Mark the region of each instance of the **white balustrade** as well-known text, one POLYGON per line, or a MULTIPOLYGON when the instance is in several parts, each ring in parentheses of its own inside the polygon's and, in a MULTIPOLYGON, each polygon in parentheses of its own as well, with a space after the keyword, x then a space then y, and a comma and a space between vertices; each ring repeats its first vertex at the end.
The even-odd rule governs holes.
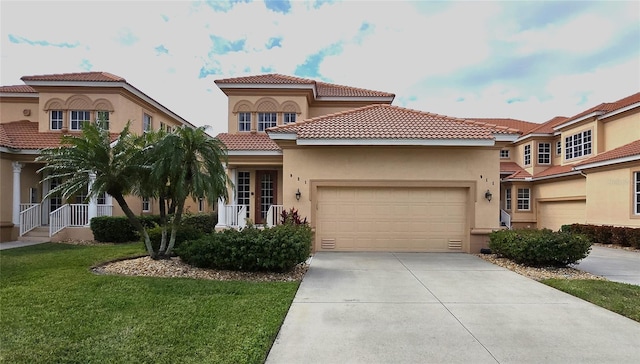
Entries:
POLYGON ((54 235, 65 228, 70 225, 71 219, 71 209, 70 205, 66 204, 50 213, 49 218, 49 235, 50 237, 54 235))
POLYGON ((246 226, 246 216, 248 206, 244 205, 224 205, 224 217, 226 221, 224 222, 227 227, 241 228, 246 226))
POLYGON ((28 232, 41 225, 41 204, 20 204, 20 230, 19 235, 22 236, 28 232))
POLYGON ((267 213, 266 218, 266 222, 268 227, 272 227, 281 223, 281 216, 283 209, 283 205, 271 205, 268 210, 267 213))
POLYGON ((97 205, 97 215, 98 217, 103 216, 112 216, 113 210, 113 205, 97 205))
POLYGON ((511 229, 511 216, 506 211, 501 209, 500 221, 503 226, 505 226, 509 229, 511 229))

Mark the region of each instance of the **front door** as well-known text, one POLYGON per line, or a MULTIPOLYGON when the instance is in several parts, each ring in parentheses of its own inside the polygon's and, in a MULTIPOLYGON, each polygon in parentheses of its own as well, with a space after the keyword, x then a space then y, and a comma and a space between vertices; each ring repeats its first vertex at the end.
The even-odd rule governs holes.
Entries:
POLYGON ((256 171, 256 180, 255 221, 256 224, 264 224, 266 221, 266 216, 270 206, 276 204, 277 198, 277 171, 273 170, 267 170, 265 171, 256 171))
MULTIPOLYGON (((47 198, 43 200, 41 209, 42 213, 42 225, 49 225, 49 214, 54 211, 61 207, 63 204, 62 197, 58 194, 47 198)), ((43 186, 43 197, 51 190, 57 187, 62 181, 58 178, 48 180, 44 181, 43 186)))

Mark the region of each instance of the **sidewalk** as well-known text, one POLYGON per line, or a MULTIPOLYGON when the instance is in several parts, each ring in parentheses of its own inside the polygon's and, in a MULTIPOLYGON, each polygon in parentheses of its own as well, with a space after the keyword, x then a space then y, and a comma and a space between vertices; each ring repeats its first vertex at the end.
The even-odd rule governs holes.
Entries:
POLYGON ((42 242, 36 242, 16 241, 12 241, 10 242, 6 242, 0 243, 0 250, 4 250, 9 249, 22 247, 40 244, 44 243, 42 242))
POLYGON ((626 250, 597 246, 593 246, 589 256, 573 266, 577 269, 597 275, 602 276, 612 281, 640 285, 640 253, 626 250))

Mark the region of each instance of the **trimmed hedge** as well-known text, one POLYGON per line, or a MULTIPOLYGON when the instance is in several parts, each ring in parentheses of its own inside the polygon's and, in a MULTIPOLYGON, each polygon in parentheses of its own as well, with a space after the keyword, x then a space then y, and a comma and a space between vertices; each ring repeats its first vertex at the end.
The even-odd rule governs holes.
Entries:
POLYGON ((615 244, 627 247, 633 247, 640 250, 640 228, 620 227, 605 225, 572 224, 562 226, 561 231, 583 234, 590 238, 594 243, 607 244, 615 244))
POLYGON ((181 223, 182 226, 188 226, 193 228, 199 231, 204 234, 209 234, 215 232, 215 226, 218 221, 216 213, 199 213, 197 214, 183 215, 181 223))
POLYGON ((191 265, 204 268, 208 268, 243 271, 268 271, 281 272, 291 270, 298 264, 305 261, 311 253, 312 231, 308 225, 299 225, 285 224, 269 228, 259 229, 255 227, 247 227, 239 231, 230 229, 208 235, 198 240, 186 241, 176 249, 176 254, 180 256, 182 260, 191 265))
MULTIPOLYGON (((182 226, 177 230, 176 235, 176 239, 174 249, 181 245, 184 241, 191 240, 196 240, 201 238, 204 234, 196 228, 189 226, 182 226)), ((148 234, 154 251, 158 251, 161 243, 162 235, 162 227, 158 226, 151 229, 147 229, 148 234)), ((170 226, 167 229, 167 245, 169 240, 171 232, 170 226)))
POLYGON ((139 239, 137 231, 130 223, 127 217, 123 216, 103 216, 92 218, 90 222, 90 227, 93 233, 95 241, 104 242, 121 243, 135 241, 139 239))
POLYGON ((586 235, 569 233, 565 231, 555 232, 548 229, 539 230, 529 229, 518 229, 514 230, 502 230, 491 233, 489 245, 492 252, 521 264, 532 266, 552 266, 561 267, 575 263, 588 255, 591 247, 591 241, 586 235))

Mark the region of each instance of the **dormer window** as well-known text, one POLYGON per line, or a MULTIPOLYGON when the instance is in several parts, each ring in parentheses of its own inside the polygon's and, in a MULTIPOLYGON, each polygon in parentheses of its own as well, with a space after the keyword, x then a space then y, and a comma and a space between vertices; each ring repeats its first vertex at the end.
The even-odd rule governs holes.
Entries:
POLYGON ((588 130, 575 134, 565 138, 565 159, 570 159, 579 157, 591 154, 592 150, 592 139, 591 130, 588 130))
POLYGON ((251 129, 251 113, 249 112, 239 112, 238 115, 238 131, 250 131, 251 129))
POLYGON ((538 164, 550 164, 551 160, 551 144, 549 143, 539 143, 538 146, 538 164))
POLYGON ((70 130, 81 130, 84 124, 91 122, 91 112, 82 110, 71 110, 70 113, 70 130))
POLYGON ((277 126, 277 114, 275 113, 258 113, 258 131, 264 131, 268 128, 277 126))
POLYGON ((51 130, 61 130, 63 125, 63 114, 64 114, 62 110, 51 110, 50 113, 50 126, 51 130))

